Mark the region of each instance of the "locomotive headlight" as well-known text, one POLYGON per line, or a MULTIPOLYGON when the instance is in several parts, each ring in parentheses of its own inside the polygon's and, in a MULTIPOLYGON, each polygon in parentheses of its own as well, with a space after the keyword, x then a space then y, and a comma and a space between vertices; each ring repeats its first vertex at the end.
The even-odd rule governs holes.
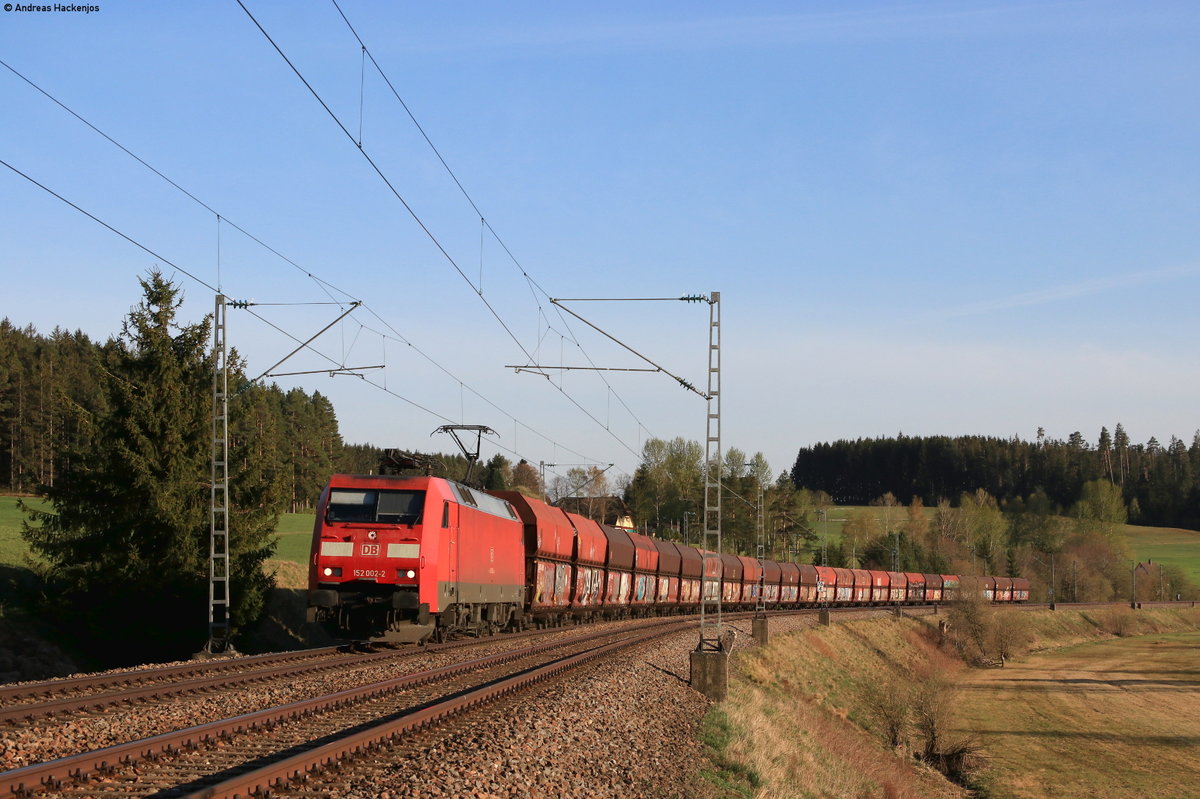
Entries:
POLYGON ((323 571, 324 576, 332 576, 333 572, 333 569, 329 567, 325 567, 323 571))
POLYGON ((410 569, 406 572, 406 576, 411 579, 416 577, 416 573, 415 571, 410 569))

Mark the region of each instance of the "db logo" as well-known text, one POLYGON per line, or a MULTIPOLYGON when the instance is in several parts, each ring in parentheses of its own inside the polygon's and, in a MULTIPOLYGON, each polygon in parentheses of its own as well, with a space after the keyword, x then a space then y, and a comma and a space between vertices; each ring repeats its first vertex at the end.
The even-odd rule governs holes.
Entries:
POLYGON ((380 545, 376 543, 363 543, 361 549, 361 555, 366 556, 379 556, 380 552, 380 545))

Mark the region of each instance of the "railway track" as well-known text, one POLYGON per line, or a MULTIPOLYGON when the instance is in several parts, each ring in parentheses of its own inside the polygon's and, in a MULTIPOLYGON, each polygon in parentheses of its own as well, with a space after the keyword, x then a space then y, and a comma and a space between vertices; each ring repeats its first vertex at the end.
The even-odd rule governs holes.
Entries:
POLYGON ((433 725, 473 707, 623 649, 694 625, 693 621, 659 620, 630 629, 596 632, 491 655, 214 722, 0 774, 0 795, 39 793, 88 796, 153 794, 162 795, 245 796, 329 763, 402 734, 433 725))
POLYGON ((234 690, 282 680, 346 671, 356 667, 479 646, 496 640, 511 641, 533 636, 545 635, 547 631, 529 631, 505 636, 501 639, 474 639, 380 651, 360 651, 352 644, 293 652, 194 662, 176 665, 0 687, 0 724, 17 725, 43 719, 82 713, 93 714, 116 708, 128 708, 143 702, 158 702, 205 693, 234 690))
MULTIPOLYGON (((360 751, 447 718, 453 713, 517 689, 522 677, 543 669, 541 680, 561 672, 571 658, 593 656, 592 650, 640 633, 626 627, 577 635, 578 628, 552 630, 560 640, 472 659, 467 663, 430 668, 355 688, 325 693, 315 699, 290 702, 43 763, 0 773, 0 796, 26 791, 72 795, 188 795, 187 789, 207 791, 224 778, 256 780, 257 790, 285 778, 301 777, 354 751, 360 751), (235 754, 233 740, 256 735, 246 751, 235 754), (277 742, 263 744, 260 731, 279 729, 277 742), (446 695, 463 700, 451 710, 437 706, 446 695), (70 787, 77 775, 85 780, 79 788, 70 787), (298 726, 306 718, 314 719, 312 728, 298 726), (358 738, 346 738, 344 730, 354 730, 358 738), (383 732, 394 721, 397 731, 383 732), (489 688, 502 685, 503 689, 488 694, 489 688)), ((217 679, 228 679, 240 672, 244 683, 267 682, 265 672, 274 671, 277 682, 295 680, 293 669, 306 669, 322 658, 333 659, 329 669, 344 669, 352 661, 385 661, 484 644, 523 644, 523 636, 513 635, 419 649, 359 654, 318 650, 286 655, 209 663, 200 670, 219 665, 217 679)), ((130 682, 130 678, 166 683, 157 690, 186 697, 197 666, 188 666, 6 688, 8 696, 45 696, 47 687, 62 684, 70 690, 87 690, 87 683, 107 689, 130 682)), ((638 622, 646 634, 695 624, 688 616, 638 622)), ((886 608, 830 608, 836 616, 867 617, 893 611, 886 608)), ((907 606, 903 612, 918 615, 937 612, 933 607, 907 606)), ((246 794, 244 784, 222 795, 246 794)), ((724 614, 730 622, 753 614, 724 614)), ((812 609, 785 614, 816 614, 812 609)), ((342 688, 349 684, 334 671, 342 688)), ((61 698, 51 697, 44 704, 54 704, 61 698)))
MULTIPOLYGON (((199 661, 178 665, 0 687, 0 724, 18 724, 44 718, 82 712, 92 713, 118 707, 127 707, 146 701, 157 701, 215 691, 233 690, 260 683, 309 676, 390 661, 396 661, 486 644, 499 639, 483 638, 379 651, 353 644, 266 655, 199 661)), ((545 632, 532 631, 506 636, 504 640, 514 640, 545 632)))
POLYGON ((227 691, 283 680, 346 671, 360 666, 397 661, 462 649, 562 632, 567 628, 551 628, 477 639, 468 639, 415 647, 411 646, 381 651, 361 650, 361 645, 349 644, 285 653, 199 661, 156 668, 132 670, 0 687, 0 724, 17 725, 43 719, 82 713, 93 714, 116 708, 131 707, 143 702, 158 702, 210 692, 227 691))

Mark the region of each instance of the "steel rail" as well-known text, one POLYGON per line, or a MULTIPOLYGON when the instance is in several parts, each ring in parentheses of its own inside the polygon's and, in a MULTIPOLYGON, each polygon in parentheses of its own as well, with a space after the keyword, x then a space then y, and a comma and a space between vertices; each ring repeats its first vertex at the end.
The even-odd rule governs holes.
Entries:
POLYGON ((691 622, 674 622, 675 629, 655 629, 629 639, 600 646, 498 681, 426 707, 394 720, 387 721, 269 765, 186 795, 188 799, 244 799, 280 788, 287 783, 305 779, 312 772, 334 763, 349 755, 372 750, 399 736, 433 727, 450 718, 514 692, 522 690, 595 660, 668 634, 685 630, 691 622))
POLYGON ((7 722, 11 724, 74 712, 89 712, 136 704, 140 700, 166 699, 258 684, 283 678, 310 675, 332 670, 367 665, 375 662, 405 656, 400 652, 384 652, 356 656, 351 659, 331 659, 297 665, 282 665, 242 672, 227 673, 177 682, 156 683, 114 692, 68 697, 29 704, 0 708, 0 723, 7 722))
MULTIPOLYGON (((314 772, 337 763, 346 757, 373 751, 406 734, 431 728, 451 718, 510 694, 528 688, 590 662, 691 626, 695 622, 674 620, 625 640, 600 646, 463 693, 448 700, 427 706, 399 718, 386 721, 290 757, 187 794, 187 799, 246 799, 284 789, 289 783, 306 781, 314 772)), ((886 612, 894 608, 845 606, 829 609, 841 613, 869 611, 886 612)), ((938 612, 938 603, 896 607, 925 614, 938 612)), ((777 611, 772 615, 796 615, 798 610, 777 611)), ((750 617, 752 613, 738 613, 736 617, 750 617)))
POLYGON ((245 667, 274 662, 289 662, 301 659, 320 657, 337 653, 342 648, 334 646, 284 653, 275 653, 217 660, 194 661, 186 664, 147 669, 19 684, 0 687, 0 703, 54 695, 69 690, 101 689, 147 682, 154 679, 166 680, 200 674, 211 674, 215 671, 230 671, 245 667))
MULTIPOLYGON (((548 642, 411 674, 372 684, 183 729, 0 773, 0 795, 26 794, 45 789, 56 789, 68 781, 78 781, 90 774, 99 773, 142 759, 190 747, 261 727, 272 725, 324 710, 447 679, 479 669, 502 664, 555 649, 580 644, 621 633, 609 630, 565 640, 548 642)), ((647 626, 654 627, 683 622, 658 621, 647 626)))
MULTIPOLYGON (((474 646, 501 639, 477 638, 378 652, 354 653, 352 644, 218 660, 209 660, 168 667, 55 680, 0 687, 0 723, 13 724, 76 711, 93 711, 133 703, 140 699, 160 699, 212 690, 234 688, 284 676, 310 674, 325 670, 371 664, 379 660, 396 659, 474 646), (88 693, 55 699, 53 695, 67 691, 114 688, 120 690, 103 693, 88 693), (194 679, 176 682, 172 679, 202 675, 194 679), (287 665, 298 660, 313 661, 298 665, 287 665), (32 699, 17 705, 8 703, 32 699), (332 658, 340 653, 345 657, 332 658)), ((511 633, 504 641, 546 634, 544 630, 511 633)))

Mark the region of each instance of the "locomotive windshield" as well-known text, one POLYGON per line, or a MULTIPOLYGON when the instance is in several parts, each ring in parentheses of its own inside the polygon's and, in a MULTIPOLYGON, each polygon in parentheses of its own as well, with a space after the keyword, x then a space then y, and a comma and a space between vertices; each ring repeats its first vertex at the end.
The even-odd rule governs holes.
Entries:
POLYGON ((424 504, 425 490, 364 490, 332 489, 326 511, 326 522, 401 524, 413 525, 420 522, 424 504))

